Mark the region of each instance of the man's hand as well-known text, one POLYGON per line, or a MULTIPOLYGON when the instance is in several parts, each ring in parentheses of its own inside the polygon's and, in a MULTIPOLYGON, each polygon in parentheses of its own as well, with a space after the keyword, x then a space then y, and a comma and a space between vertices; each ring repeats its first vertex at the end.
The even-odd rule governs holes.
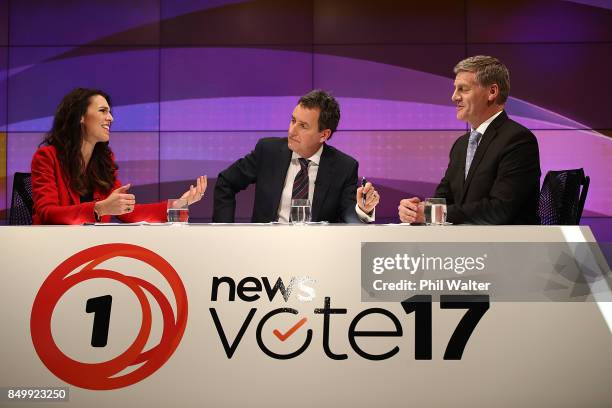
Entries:
POLYGON ((406 223, 422 223, 425 221, 424 216, 424 205, 418 197, 411 197, 413 198, 405 199, 401 200, 398 209, 398 214, 401 222, 406 223))
POLYGON ((370 182, 367 182, 365 186, 357 189, 356 197, 357 203, 359 207, 363 212, 367 214, 371 214, 375 207, 380 201, 380 197, 378 193, 370 182), (364 195, 365 197, 365 205, 364 202, 364 195))

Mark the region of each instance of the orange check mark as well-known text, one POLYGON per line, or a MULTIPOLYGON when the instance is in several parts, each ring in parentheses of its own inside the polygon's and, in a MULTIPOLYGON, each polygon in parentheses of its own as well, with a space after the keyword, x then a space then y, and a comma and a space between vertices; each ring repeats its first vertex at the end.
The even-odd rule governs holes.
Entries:
POLYGON ((308 318, 304 317, 293 326, 285 333, 281 333, 278 329, 273 330, 273 333, 279 340, 284 342, 284 341, 297 331, 300 327, 306 323, 307 319, 308 318))

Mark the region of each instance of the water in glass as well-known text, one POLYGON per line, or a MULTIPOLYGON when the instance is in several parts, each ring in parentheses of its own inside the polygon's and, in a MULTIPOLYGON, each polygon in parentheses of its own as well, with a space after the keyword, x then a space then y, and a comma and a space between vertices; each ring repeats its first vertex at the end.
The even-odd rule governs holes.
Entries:
POLYGON ((311 205, 309 199, 293 199, 291 205, 290 221, 293 223, 305 223, 311 221, 311 205))

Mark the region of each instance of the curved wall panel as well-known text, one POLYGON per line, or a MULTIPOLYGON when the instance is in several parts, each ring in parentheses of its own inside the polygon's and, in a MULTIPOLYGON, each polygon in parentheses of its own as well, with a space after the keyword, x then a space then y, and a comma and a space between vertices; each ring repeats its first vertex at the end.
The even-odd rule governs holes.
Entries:
MULTIPOLYGON (((0 212, 5 219, 14 171, 27 171, 34 150, 49 127, 55 107, 64 94, 76 86, 103 88, 113 96, 115 120, 111 144, 119 161, 122 181, 134 183, 139 201, 153 201, 178 195, 198 174, 209 174, 211 192, 218 172, 251 150, 261 136, 285 136, 292 110, 300 95, 318 86, 333 92, 341 102, 342 118, 338 132, 330 142, 360 160, 360 173, 375 181, 384 196, 376 216, 380 222, 396 221, 397 201, 408 195, 431 195, 446 166, 451 145, 466 129, 466 124, 456 121, 451 100, 454 64, 467 56, 480 53, 498 56, 511 69, 512 91, 506 109, 512 117, 534 131, 539 140, 543 173, 551 169, 583 167, 592 179, 585 212, 585 223, 607 222, 612 215, 612 185, 607 174, 612 151, 612 106, 608 98, 612 91, 612 10, 599 1, 558 1, 546 0, 507 2, 475 0, 420 3, 385 0, 374 2, 362 0, 261 0, 107 1, 101 12, 97 1, 68 1, 57 7, 43 0, 12 1, 0 0, 0 212)), ((252 189, 240 194, 237 219, 249 220, 252 189)), ((211 195, 194 210, 196 220, 211 220, 211 195)))

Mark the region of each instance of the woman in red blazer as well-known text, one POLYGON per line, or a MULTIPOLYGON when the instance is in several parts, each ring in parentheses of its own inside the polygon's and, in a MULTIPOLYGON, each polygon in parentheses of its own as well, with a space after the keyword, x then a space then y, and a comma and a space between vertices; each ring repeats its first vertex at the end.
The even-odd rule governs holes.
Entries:
MULTIPOLYGON (((77 88, 64 97, 57 109, 51 130, 32 158, 32 185, 34 205, 33 224, 80 224, 88 222, 108 222, 113 214, 126 223, 140 221, 159 222, 166 221, 166 202, 147 204, 136 204, 135 196, 127 192, 131 184, 122 185, 117 176, 117 166, 114 161, 114 157, 108 145, 112 118, 109 96, 100 90, 77 88)), ((200 176, 187 192, 181 198, 192 204, 200 200, 205 192, 207 181, 206 176, 200 176)))

